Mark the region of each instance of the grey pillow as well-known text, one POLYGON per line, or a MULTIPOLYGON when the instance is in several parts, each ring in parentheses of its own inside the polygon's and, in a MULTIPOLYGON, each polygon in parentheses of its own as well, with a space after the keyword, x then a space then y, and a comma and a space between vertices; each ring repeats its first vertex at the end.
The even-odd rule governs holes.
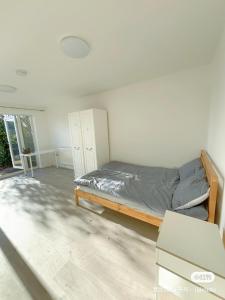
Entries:
POLYGON ((175 211, 176 210, 184 209, 196 206, 203 202, 208 198, 209 194, 209 187, 208 183, 205 178, 199 178, 198 176, 194 175, 193 175, 180 182, 177 187, 174 193, 172 200, 172 207, 175 211))
POLYGON ((206 173, 204 168, 200 167, 200 168, 195 169, 195 173, 194 174, 196 178, 201 179, 207 178, 206 177, 206 173))
POLYGON ((208 211, 203 203, 194 207, 192 207, 188 209, 182 209, 175 212, 178 212, 185 215, 196 218, 203 220, 207 220, 208 218, 208 211))
POLYGON ((195 174, 195 171, 199 169, 200 167, 201 169, 201 162, 199 158, 195 159, 183 165, 179 168, 179 172, 180 178, 181 181, 195 174))

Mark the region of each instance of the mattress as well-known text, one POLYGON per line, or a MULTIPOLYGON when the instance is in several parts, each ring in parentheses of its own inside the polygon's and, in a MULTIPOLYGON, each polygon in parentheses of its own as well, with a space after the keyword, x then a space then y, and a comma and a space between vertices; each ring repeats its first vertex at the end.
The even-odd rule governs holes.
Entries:
MULTIPOLYGON (((114 161, 105 165, 100 169, 87 174, 75 180, 75 184, 80 186, 82 190, 127 206, 159 217, 163 217, 166 210, 172 210, 172 200, 173 194, 179 182, 179 174, 178 169, 171 169, 159 167, 148 167, 114 161)), ((193 209, 182 211, 179 213, 189 213, 189 215, 196 214, 192 215, 204 219, 208 216, 204 213, 208 211, 198 207, 193 213, 193 209)))

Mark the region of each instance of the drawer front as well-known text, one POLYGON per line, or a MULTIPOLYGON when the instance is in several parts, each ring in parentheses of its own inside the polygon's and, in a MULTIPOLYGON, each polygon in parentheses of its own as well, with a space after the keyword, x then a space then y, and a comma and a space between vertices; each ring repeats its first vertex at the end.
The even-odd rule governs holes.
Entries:
POLYGON ((175 274, 159 266, 158 269, 158 286, 159 286, 157 290, 157 299, 167 299, 167 295, 166 291, 168 291, 173 295, 178 296, 175 298, 170 298, 168 299, 199 300, 216 300, 221 299, 216 296, 205 291, 198 287, 194 284, 175 274))
MULTIPOLYGON (((205 270, 181 259, 159 249, 157 249, 157 264, 162 267, 182 277, 187 280, 191 283, 195 285, 197 284, 191 282, 191 276, 193 272, 205 272, 205 270)), ((222 298, 225 299, 225 280, 222 278, 215 275, 215 280, 211 283, 198 283, 198 286, 205 288, 212 291, 213 293, 222 298)))

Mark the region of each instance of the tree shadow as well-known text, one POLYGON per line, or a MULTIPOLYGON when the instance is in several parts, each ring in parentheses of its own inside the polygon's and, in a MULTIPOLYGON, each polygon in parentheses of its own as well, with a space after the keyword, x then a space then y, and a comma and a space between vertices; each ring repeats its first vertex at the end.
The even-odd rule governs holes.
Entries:
POLYGON ((93 218, 93 214, 98 215, 92 211, 90 213, 87 209, 76 207, 74 200, 73 193, 74 186, 73 185, 72 176, 64 170, 53 168, 46 169, 36 172, 37 178, 32 178, 21 176, 15 177, 5 181, 6 186, 0 191, 0 202, 1 206, 9 207, 10 210, 14 210, 19 213, 22 212, 31 216, 33 221, 37 222, 48 229, 61 230, 64 236, 68 236, 70 240, 76 238, 76 232, 80 232, 87 237, 94 235, 98 238, 108 239, 112 246, 119 249, 131 260, 137 260, 136 256, 125 247, 123 239, 135 241, 137 244, 144 243, 141 236, 155 242, 157 238, 157 229, 149 224, 143 222, 116 212, 106 209, 104 211, 99 218, 93 218), (119 225, 132 231, 134 234, 123 231, 123 238, 118 237, 115 232, 109 232, 106 220, 119 225), (57 222, 62 221, 60 226, 56 229, 56 224, 52 222, 52 215, 57 218, 57 222))
MULTIPOLYGON (((21 211, 32 216, 32 219, 46 227, 50 228, 52 227, 51 216, 53 214, 62 219, 79 218, 81 223, 83 223, 84 229, 91 228, 91 224, 88 217, 88 210, 84 208, 79 209, 75 206, 73 191, 74 191, 73 178, 73 173, 67 170, 52 168, 45 168, 44 170, 35 170, 35 178, 32 178, 21 176, 14 177, 6 180, 4 185, 0 192, 0 204, 4 206, 13 208, 17 213, 21 211)), ((130 229, 138 234, 151 240, 156 241, 158 234, 158 229, 151 225, 108 209, 105 209, 102 214, 98 214, 103 218, 127 228, 130 229)), ((91 213, 95 213, 91 209, 91 213)), ((92 229, 96 231, 96 227, 92 229)))
POLYGON ((49 216, 50 213, 55 213, 62 218, 67 218, 76 215, 76 206, 73 197, 73 189, 72 178, 64 176, 60 172, 57 179, 55 172, 52 177, 49 172, 46 176, 42 176, 35 178, 31 178, 23 176, 18 176, 7 179, 1 182, 0 203, 2 207, 12 207, 16 212, 22 211, 31 215, 33 219, 41 223, 46 227, 50 227, 49 216))
MULTIPOLYGON (((49 168, 34 173, 37 177, 33 178, 19 176, 5 180, 4 185, 1 185, 0 192, 0 205, 1 209, 6 208, 7 213, 16 212, 16 217, 29 225, 32 222, 39 224, 28 230, 31 240, 33 235, 36 239, 38 235, 33 234, 37 228, 39 234, 44 232, 51 242, 51 235, 63 237, 65 243, 71 252, 76 253, 76 243, 86 245, 87 240, 93 247, 91 251, 96 252, 100 272, 104 270, 106 284, 114 280, 115 275, 109 269, 105 269, 105 263, 101 264, 102 260, 117 266, 120 268, 120 260, 127 262, 128 266, 144 276, 153 280, 155 275, 154 267, 150 270, 143 257, 154 257, 155 245, 152 241, 156 239, 153 232, 155 232, 149 224, 142 222, 121 214, 107 209, 100 215, 86 210, 75 205, 73 194, 73 175, 61 169, 49 168), (115 255, 107 254, 106 250, 115 255)), ((40 281, 18 252, 13 245, 5 248, 4 253, 9 255, 8 259, 17 271, 21 277, 21 280, 27 288, 34 299, 49 300, 53 299, 45 287, 40 281), (37 291, 42 288, 42 294, 37 291), (14 250, 7 250, 14 247, 14 250), (17 258, 18 254, 21 259, 17 258)), ((60 244, 56 238, 53 246, 57 248, 60 244)), ((40 242, 40 251, 45 251, 44 245, 40 242)), ((32 265, 33 269, 38 271, 38 265, 32 265)), ((7 233, 7 226, 2 224, 5 231, 7 233)), ((4 235, 0 240, 0 246, 3 239, 4 235)), ((6 244, 11 242, 6 240, 6 244)), ((80 255, 78 246, 78 255, 80 255)))

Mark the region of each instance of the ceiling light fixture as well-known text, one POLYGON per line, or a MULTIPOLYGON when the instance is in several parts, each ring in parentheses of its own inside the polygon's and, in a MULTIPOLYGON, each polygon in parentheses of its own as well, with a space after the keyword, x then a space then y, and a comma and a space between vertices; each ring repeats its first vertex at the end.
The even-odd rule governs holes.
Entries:
POLYGON ((0 84, 0 92, 9 93, 15 93, 17 90, 17 88, 13 86, 0 84))
POLYGON ((89 53, 90 51, 90 47, 86 41, 78 37, 74 36, 66 36, 68 37, 64 37, 61 41, 61 46, 64 53, 66 55, 73 58, 82 58, 86 57, 89 53))
POLYGON ((28 72, 26 70, 22 69, 17 69, 16 72, 17 75, 23 77, 27 76, 28 72))

